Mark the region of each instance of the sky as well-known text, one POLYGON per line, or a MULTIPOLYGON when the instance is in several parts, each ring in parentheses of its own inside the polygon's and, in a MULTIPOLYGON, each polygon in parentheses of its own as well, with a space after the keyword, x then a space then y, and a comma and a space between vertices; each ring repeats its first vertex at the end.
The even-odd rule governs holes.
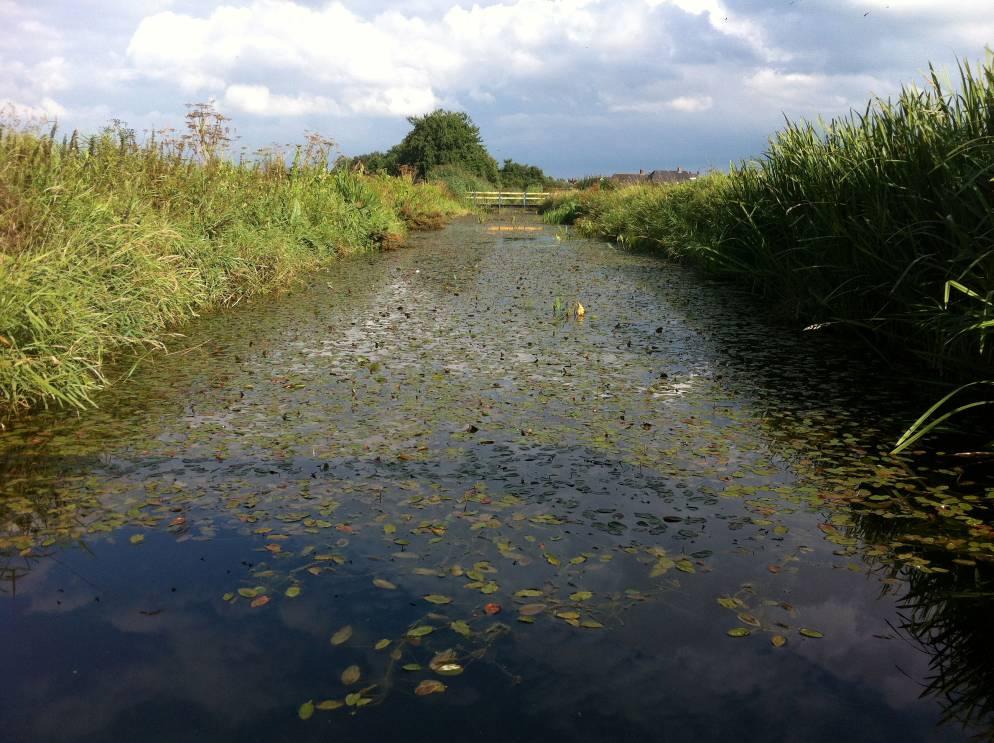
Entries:
POLYGON ((0 0, 0 104, 7 117, 44 117, 91 134, 116 118, 140 132, 181 126, 186 103, 211 101, 230 118, 246 150, 301 141, 310 130, 335 139, 344 155, 392 147, 411 128, 406 119, 441 107, 470 113, 493 156, 535 164, 560 177, 666 168, 707 169, 761 155, 771 134, 788 119, 831 117, 865 107, 870 97, 895 97, 903 84, 921 83, 931 61, 952 76, 957 59, 980 61, 994 41, 994 0, 480 0, 361 0, 0 0))

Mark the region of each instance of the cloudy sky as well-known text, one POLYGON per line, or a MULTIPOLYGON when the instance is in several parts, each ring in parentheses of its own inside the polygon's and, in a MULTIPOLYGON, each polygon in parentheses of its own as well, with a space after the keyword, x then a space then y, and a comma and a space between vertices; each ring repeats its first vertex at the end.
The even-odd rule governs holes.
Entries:
POLYGON ((409 129, 404 117, 442 107, 469 111, 494 156, 535 163, 560 176, 660 167, 707 168, 761 153, 769 134, 787 117, 832 116, 863 105, 871 95, 892 96, 903 83, 920 81, 930 60, 949 70, 958 58, 978 61, 994 40, 994 0, 477 0, 225 0, 0 0, 0 105, 57 118, 61 124, 91 132, 117 117, 139 130, 179 125, 187 103, 213 99, 231 117, 245 147, 299 141, 308 129, 334 137, 347 155, 388 148, 409 129))

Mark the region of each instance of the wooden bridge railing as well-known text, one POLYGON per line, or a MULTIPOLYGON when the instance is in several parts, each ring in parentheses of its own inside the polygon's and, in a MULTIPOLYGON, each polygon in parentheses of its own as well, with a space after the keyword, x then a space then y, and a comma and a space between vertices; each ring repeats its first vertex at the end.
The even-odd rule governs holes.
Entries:
POLYGON ((547 192, 528 192, 495 191, 491 192, 470 192, 466 194, 475 206, 516 207, 523 208, 540 206, 551 194, 547 192))

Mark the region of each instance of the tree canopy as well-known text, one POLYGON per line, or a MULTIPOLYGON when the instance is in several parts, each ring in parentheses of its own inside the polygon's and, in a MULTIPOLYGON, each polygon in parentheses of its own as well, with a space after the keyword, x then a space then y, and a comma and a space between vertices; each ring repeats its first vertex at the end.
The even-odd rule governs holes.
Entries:
POLYGON ((405 166, 413 169, 417 177, 428 180, 445 180, 457 193, 469 190, 483 190, 497 186, 512 189, 540 188, 556 184, 556 180, 546 176, 541 168, 506 159, 500 168, 484 146, 479 129, 467 113, 439 109, 427 114, 407 118, 412 128, 402 141, 386 152, 374 152, 355 158, 370 172, 383 172, 398 175, 405 166))
POLYGON ((510 189, 524 190, 528 188, 542 188, 556 183, 555 179, 546 176, 542 169, 536 166, 516 162, 510 159, 505 159, 500 170, 500 183, 503 188, 510 189))
POLYGON ((397 163, 414 167, 419 177, 428 178, 434 168, 446 165, 458 166, 467 172, 495 183, 498 179, 497 163, 490 155, 483 144, 479 129, 466 113, 439 109, 423 116, 407 118, 413 128, 395 148, 397 163))

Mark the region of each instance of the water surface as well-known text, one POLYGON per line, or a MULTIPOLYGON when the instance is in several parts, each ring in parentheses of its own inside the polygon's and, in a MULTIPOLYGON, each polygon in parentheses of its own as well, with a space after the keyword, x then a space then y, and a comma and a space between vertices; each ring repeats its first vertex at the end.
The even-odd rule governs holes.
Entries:
POLYGON ((965 469, 885 452, 918 405, 860 350, 757 319, 757 302, 682 268, 593 241, 558 240, 555 231, 499 232, 469 220, 412 240, 412 250, 343 262, 284 297, 260 300, 196 322, 81 416, 40 415, 0 437, 0 632, 0 726, 5 740, 25 742, 435 740, 520 741, 959 741, 985 731, 990 679, 985 570, 994 547, 983 517, 989 491, 965 469))

